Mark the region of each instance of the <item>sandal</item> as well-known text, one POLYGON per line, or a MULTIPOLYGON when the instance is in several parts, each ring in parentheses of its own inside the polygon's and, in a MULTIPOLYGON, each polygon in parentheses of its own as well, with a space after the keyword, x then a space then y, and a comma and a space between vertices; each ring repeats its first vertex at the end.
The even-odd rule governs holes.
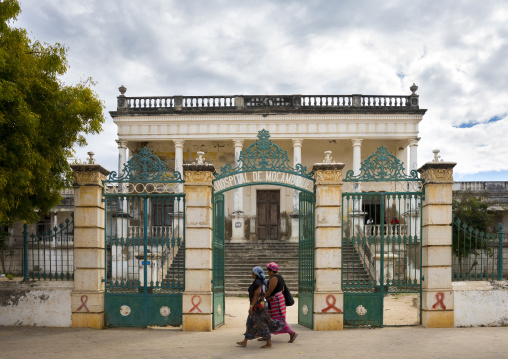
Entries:
POLYGON ((295 331, 291 337, 290 335, 290 341, 289 339, 288 343, 293 343, 296 339, 298 335, 295 331))

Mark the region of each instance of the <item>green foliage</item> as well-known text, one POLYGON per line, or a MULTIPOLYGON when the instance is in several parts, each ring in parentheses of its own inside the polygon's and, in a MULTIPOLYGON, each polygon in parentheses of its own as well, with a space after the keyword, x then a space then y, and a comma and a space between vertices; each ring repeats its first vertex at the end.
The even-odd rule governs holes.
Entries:
POLYGON ((30 40, 27 36, 26 30, 12 27, 10 23, 15 20, 21 10, 17 0, 5 0, 0 2, 0 223, 11 223, 18 220, 33 222, 37 221, 40 213, 46 213, 61 200, 59 190, 71 184, 71 170, 67 159, 73 155, 73 148, 75 144, 82 146, 86 144, 84 135, 100 133, 104 119, 102 111, 104 106, 94 91, 90 87, 96 84, 90 79, 73 86, 66 85, 59 79, 67 70, 66 48, 59 44, 50 45, 30 40))
POLYGON ((471 254, 478 254, 482 250, 487 250, 487 240, 494 234, 494 214, 488 209, 494 202, 489 201, 485 192, 480 192, 465 191, 461 192, 454 192, 452 204, 454 220, 453 227, 453 242, 452 249, 454 254, 460 258, 468 257, 471 254))
POLYGON ((453 211, 454 217, 458 219, 477 230, 485 233, 492 232, 494 230, 494 212, 489 211, 489 207, 493 206, 494 203, 488 199, 486 192, 480 192, 464 191, 454 193, 453 202, 453 211))

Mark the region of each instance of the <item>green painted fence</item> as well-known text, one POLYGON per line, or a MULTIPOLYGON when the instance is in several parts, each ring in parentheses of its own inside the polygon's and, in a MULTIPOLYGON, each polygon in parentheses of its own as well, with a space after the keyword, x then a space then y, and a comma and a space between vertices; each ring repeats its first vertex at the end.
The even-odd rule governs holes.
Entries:
POLYGON ((502 280, 508 276, 503 275, 503 227, 500 223, 497 233, 485 233, 474 228, 454 217, 452 220, 452 236, 453 240, 452 249, 452 280, 459 281, 502 280))
POLYGON ((24 281, 57 280, 74 280, 74 218, 72 213, 71 218, 50 230, 39 233, 28 234, 27 225, 25 223, 23 232, 24 240, 24 253, 23 267, 24 281))

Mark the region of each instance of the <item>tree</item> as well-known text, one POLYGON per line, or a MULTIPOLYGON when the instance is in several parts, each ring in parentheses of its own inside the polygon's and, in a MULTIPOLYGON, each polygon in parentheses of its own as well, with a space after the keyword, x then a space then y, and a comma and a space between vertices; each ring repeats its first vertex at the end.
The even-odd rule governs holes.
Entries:
POLYGON ((21 11, 17 0, 0 0, 0 223, 9 225, 15 221, 22 220, 29 222, 36 222, 41 214, 45 214, 61 200, 60 190, 71 185, 71 171, 68 160, 73 154, 73 145, 86 146, 85 134, 95 134, 101 132, 104 121, 103 104, 91 87, 95 84, 91 78, 73 86, 66 85, 59 79, 67 70, 67 49, 60 44, 44 44, 29 39, 26 30, 10 26, 21 11))
POLYGON ((495 214, 488 209, 495 203, 488 199, 486 192, 475 192, 469 191, 453 192, 452 209, 454 218, 453 223, 453 237, 452 250, 454 254, 458 259, 461 278, 464 274, 463 259, 473 254, 475 258, 471 267, 467 269, 469 273, 477 263, 476 256, 482 251, 488 251, 488 238, 492 237, 495 233, 494 224, 495 214))

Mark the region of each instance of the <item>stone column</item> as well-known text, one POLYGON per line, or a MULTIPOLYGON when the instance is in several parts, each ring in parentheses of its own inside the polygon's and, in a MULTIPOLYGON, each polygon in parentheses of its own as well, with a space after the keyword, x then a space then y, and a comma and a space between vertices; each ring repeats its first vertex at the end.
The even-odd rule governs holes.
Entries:
MULTIPOLYGON (((232 216, 232 242, 244 242, 246 238, 245 237, 245 217, 243 204, 244 194, 243 188, 235 188, 234 191, 234 204, 232 216)), ((239 165, 239 160, 242 149, 243 143, 243 139, 234 139, 235 157, 235 167, 239 165)))
POLYGON ((363 139, 352 139, 353 151, 353 167, 354 175, 356 176, 360 174, 361 162, 361 148, 363 139))
POLYGON ((119 175, 120 177, 123 172, 124 166, 127 162, 127 141, 125 140, 118 139, 116 141, 118 145, 119 152, 118 169, 118 177, 119 175))
MULTIPOLYGON (((53 213, 53 220, 51 228, 51 232, 54 233, 54 227, 58 227, 59 223, 58 222, 58 212, 55 210, 53 213)), ((55 244, 56 246, 56 241, 55 244)))
MULTIPOLYGON (((410 202, 410 209, 406 208, 403 214, 407 221, 414 221, 414 226, 410 230, 410 235, 417 235, 416 231, 420 228, 421 215, 420 214, 420 208, 418 208, 417 202, 414 198, 410 202)), ((418 170, 417 163, 417 154, 418 142, 421 138, 416 137, 408 139, 409 153, 409 163, 407 167, 407 172, 409 176, 413 170, 418 170)))
POLYGON ((430 328, 449 328, 454 327, 454 293, 452 287, 452 197, 453 169, 456 163, 448 162, 428 162, 418 170, 425 181, 424 189, 425 195, 422 211, 422 269, 423 273, 422 294, 422 326, 430 328))
POLYGON ((415 137, 417 138, 411 138, 409 139, 409 143, 408 145, 410 150, 410 154, 409 165, 407 169, 408 170, 408 174, 410 174, 412 170, 416 170, 418 169, 417 160, 417 155, 418 143, 420 139, 420 138, 415 137))
POLYGON ((183 331, 212 331, 212 308, 213 304, 212 279, 212 183, 215 166, 208 164, 184 164, 186 204, 185 224, 186 228, 185 251, 185 291, 183 295, 183 331))
MULTIPOLYGON (((352 139, 353 151, 353 167, 354 175, 356 176, 360 175, 361 161, 361 148, 363 139, 352 139)), ((363 230, 365 222, 365 212, 362 212, 362 202, 359 198, 353 202, 353 212, 350 213, 349 216, 352 217, 352 221, 359 224, 363 230)))
MULTIPOLYGON (((291 221, 291 233, 290 242, 299 242, 299 195, 300 191, 296 190, 293 190, 293 206, 292 211, 290 215, 291 221)), ((293 165, 296 169, 296 164, 301 164, 302 158, 301 152, 303 139, 292 139, 293 147, 293 165)))
POLYGON ((316 213, 315 246, 315 278, 314 309, 314 330, 343 330, 343 294, 341 286, 341 252, 342 248, 341 237, 341 225, 342 178, 343 163, 321 163, 313 165, 313 170, 316 180, 316 213))
MULTIPOLYGON (((117 230, 121 235, 121 237, 127 237, 128 221, 128 215, 127 202, 124 197, 124 199, 119 201, 117 210, 115 214, 117 218, 117 230)), ((127 141, 119 139, 116 141, 118 145, 119 152, 118 169, 118 177, 122 176, 124 169, 124 167, 128 160, 127 157, 127 141)), ((120 192, 124 192, 124 187, 123 183, 118 185, 122 188, 118 188, 120 192)))
MULTIPOLYGON (((186 142, 182 139, 175 139, 173 140, 175 147, 175 171, 178 171, 183 177, 183 150, 184 142, 186 142)), ((177 188, 176 188, 178 193, 182 193, 183 191, 183 185, 181 184, 177 184, 177 188)))
POLYGON ((102 182, 110 172, 96 164, 70 165, 74 172, 74 222, 74 264, 75 268, 74 275, 74 289, 71 294, 72 327, 85 327, 99 329, 104 328, 104 291, 105 261, 104 204, 102 200, 102 182))

